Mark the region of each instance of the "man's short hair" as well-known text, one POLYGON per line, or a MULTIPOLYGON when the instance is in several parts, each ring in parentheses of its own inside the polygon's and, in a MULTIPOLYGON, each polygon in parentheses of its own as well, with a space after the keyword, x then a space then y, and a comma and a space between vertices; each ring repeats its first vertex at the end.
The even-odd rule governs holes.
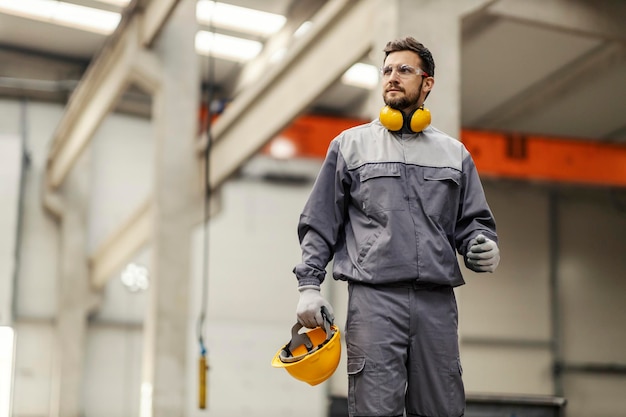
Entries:
POLYGON ((421 60, 423 68, 420 68, 430 76, 434 78, 435 68, 435 64, 431 52, 421 43, 416 40, 412 37, 407 37, 388 42, 384 49, 385 55, 384 59, 386 59, 389 54, 393 52, 408 50, 417 53, 421 60))

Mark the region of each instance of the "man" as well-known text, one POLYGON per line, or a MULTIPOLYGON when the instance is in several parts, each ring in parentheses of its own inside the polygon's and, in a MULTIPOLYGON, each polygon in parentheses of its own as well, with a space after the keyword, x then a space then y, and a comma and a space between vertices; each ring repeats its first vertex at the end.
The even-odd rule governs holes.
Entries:
POLYGON ((387 43, 382 71, 382 93, 386 107, 377 120, 345 131, 333 140, 299 222, 298 231, 302 252, 302 262, 293 269, 299 282, 298 322, 312 329, 323 324, 320 310, 323 305, 332 312, 331 305, 319 294, 326 266, 334 256, 333 278, 348 282, 349 301, 345 331, 348 364, 350 416, 385 416, 458 417, 464 414, 465 400, 458 344, 456 303, 453 288, 464 283, 455 253, 462 254, 467 267, 477 272, 493 272, 500 261, 495 222, 488 205, 473 161, 463 144, 431 126, 419 126, 429 115, 422 105, 434 86, 434 61, 428 49, 411 37, 387 43), (387 122, 389 111, 401 116, 399 127, 387 122))

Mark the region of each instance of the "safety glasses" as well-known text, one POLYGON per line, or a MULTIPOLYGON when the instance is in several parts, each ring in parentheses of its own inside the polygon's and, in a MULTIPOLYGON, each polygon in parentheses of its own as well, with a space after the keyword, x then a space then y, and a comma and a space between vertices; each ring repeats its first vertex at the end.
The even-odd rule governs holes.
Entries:
POLYGON ((395 67, 391 65, 384 66, 379 70, 383 78, 390 78, 395 68, 397 75, 401 78, 407 78, 413 75, 422 75, 426 77, 430 76, 426 72, 419 68, 416 68, 406 64, 396 65, 395 67))

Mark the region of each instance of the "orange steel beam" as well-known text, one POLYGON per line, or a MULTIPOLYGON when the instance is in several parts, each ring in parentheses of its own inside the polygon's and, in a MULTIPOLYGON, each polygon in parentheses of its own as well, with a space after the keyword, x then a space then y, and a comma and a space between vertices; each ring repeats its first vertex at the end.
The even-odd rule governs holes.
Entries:
POLYGON ((588 140, 572 139, 481 131, 463 129, 461 137, 463 142, 472 156, 481 175, 519 179, 594 185, 626 187, 626 146, 614 144, 601 143, 588 140))
MULTIPOLYGON (((303 115, 297 119, 280 133, 278 137, 289 140, 296 146, 296 157, 315 158, 324 158, 330 143, 336 136, 344 130, 355 126, 369 122, 369 120, 333 117, 314 115, 303 115)), ((263 153, 269 153, 269 149, 271 145, 271 140, 263 149, 263 153)))
MULTIPOLYGON (((461 139, 472 156, 481 176, 576 184, 626 187, 626 146, 578 139, 571 139, 533 135, 512 134, 508 133, 462 129, 461 139)), ((311 115, 305 115, 298 118, 289 126, 281 132, 280 137, 289 139, 296 147, 296 157, 324 158, 330 141, 344 129, 368 122, 367 120, 311 115)), ((263 153, 268 153, 271 142, 263 148, 263 153)))

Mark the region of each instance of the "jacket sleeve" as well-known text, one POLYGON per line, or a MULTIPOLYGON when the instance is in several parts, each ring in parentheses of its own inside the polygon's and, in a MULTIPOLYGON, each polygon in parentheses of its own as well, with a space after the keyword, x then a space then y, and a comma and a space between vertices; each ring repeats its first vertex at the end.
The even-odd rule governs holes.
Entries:
POLYGON ((347 201, 350 187, 346 164, 339 150, 339 142, 337 138, 331 142, 325 159, 299 220, 298 227, 298 233, 302 254, 302 262, 293 269, 300 286, 309 285, 320 285, 324 280, 326 273, 326 267, 334 255, 334 250, 339 236, 343 231, 343 226, 346 215, 347 201))
POLYGON ((463 146, 463 164, 462 187, 459 211, 456 227, 455 242, 458 251, 465 258, 470 240, 481 233, 486 237, 498 243, 495 220, 486 200, 484 192, 479 176, 472 158, 468 151, 463 146))

